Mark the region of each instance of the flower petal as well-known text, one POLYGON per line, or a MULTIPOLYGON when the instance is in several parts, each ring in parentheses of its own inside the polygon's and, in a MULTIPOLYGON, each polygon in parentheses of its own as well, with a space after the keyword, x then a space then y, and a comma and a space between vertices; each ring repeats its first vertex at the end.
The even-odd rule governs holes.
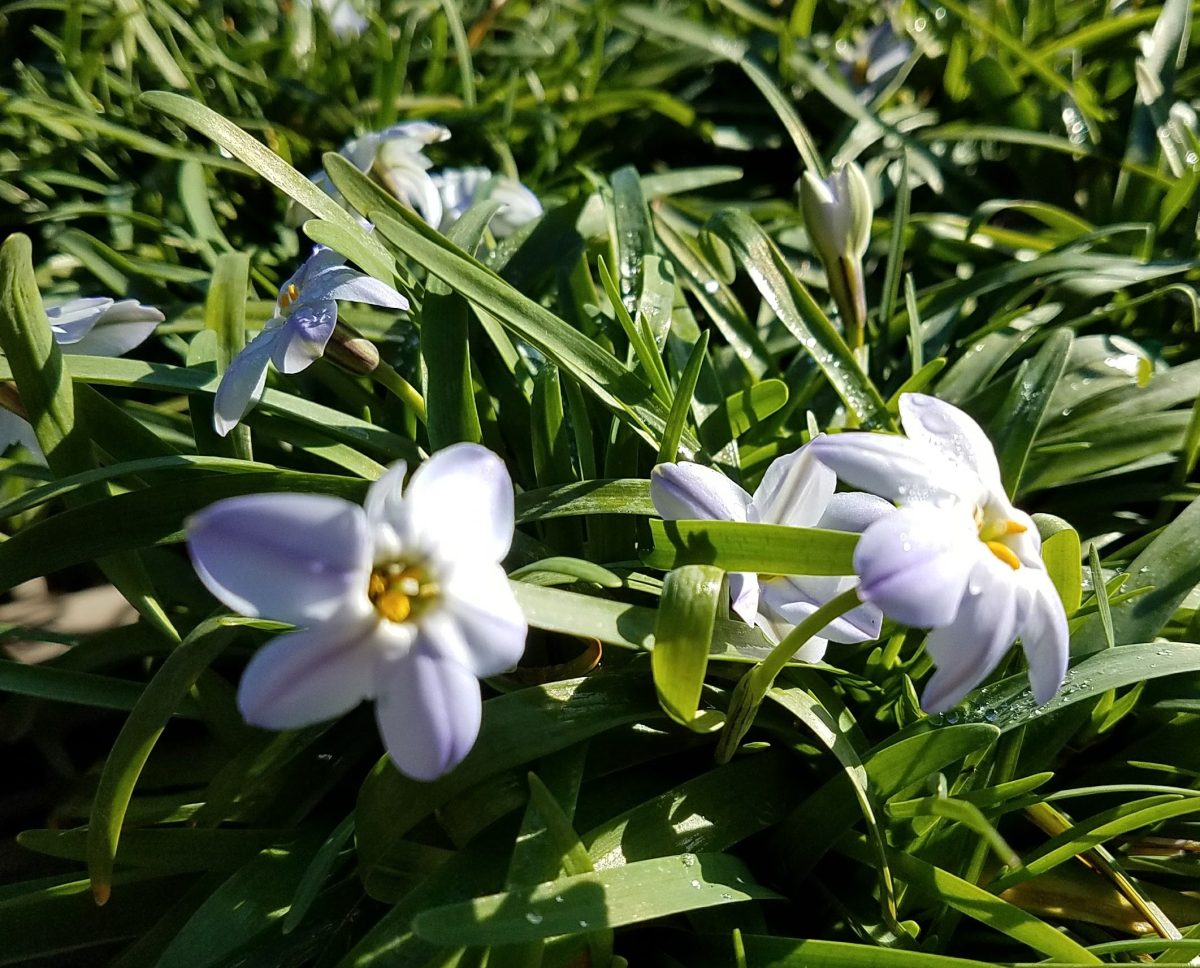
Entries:
POLYGON ((1018 589, 1012 569, 990 555, 982 555, 971 570, 966 593, 962 597, 958 613, 950 624, 932 631, 926 641, 926 648, 938 668, 923 690, 921 706, 929 713, 942 712, 957 704, 992 672, 1016 639, 1018 612, 1018 589))
POLYGON ((481 720, 482 704, 478 682, 468 669, 441 656, 419 632, 413 651, 388 663, 385 680, 376 699, 376 718, 387 752, 401 773, 418 780, 431 781, 445 774, 459 763, 471 749, 478 734, 481 720))
POLYGON ((394 309, 405 310, 409 308, 409 301, 391 286, 376 279, 345 266, 339 266, 324 273, 315 281, 319 291, 331 299, 357 302, 394 309))
POLYGON ((196 514, 187 523, 187 544, 197 573, 208 589, 227 606, 248 616, 262 616, 301 625, 323 622, 348 609, 355 615, 369 608, 366 591, 371 563, 366 518, 359 506, 335 497, 306 494, 255 494, 221 500, 196 514))
POLYGON ((528 629, 525 617, 500 565, 486 562, 457 562, 442 580, 446 621, 454 630, 442 636, 430 634, 441 642, 443 655, 464 665, 477 677, 496 675, 516 665, 524 651, 528 629))
POLYGON ((399 535, 444 561, 469 560, 498 562, 508 553, 514 529, 514 495, 512 481, 502 460, 484 447, 471 443, 459 443, 437 452, 414 472, 399 510, 402 519, 393 523, 399 535))
POLYGON ((34 455, 41 455, 41 450, 32 426, 29 422, 0 406, 0 454, 3 454, 12 444, 21 444, 34 455))
POLYGON ((788 455, 775 459, 768 468, 750 503, 746 516, 752 521, 798 527, 812 527, 821 518, 836 487, 836 475, 826 465, 817 460, 806 446, 788 455))
POLYGON ((964 467, 980 479, 990 491, 1004 494, 997 459, 992 444, 978 424, 962 410, 933 396, 916 393, 905 393, 900 396, 899 407, 902 425, 908 437, 935 448, 954 463, 964 467))
POLYGON ((90 331, 106 310, 115 302, 109 297, 85 297, 72 300, 45 310, 55 342, 61 346, 77 343, 90 331))
POLYGON ((893 504, 877 496, 860 492, 833 493, 823 514, 816 524, 819 528, 856 533, 860 533, 882 516, 897 510, 893 504))
MULTIPOLYGON (((792 624, 778 618, 774 618, 760 612, 754 623, 771 643, 776 645, 794 629, 792 624)), ((804 662, 820 662, 827 651, 828 640, 819 636, 814 636, 798 648, 791 656, 791 661, 804 662)))
POLYGON ((292 308, 283 326, 274 331, 276 335, 270 357, 278 370, 286 374, 292 374, 304 370, 323 355, 325 347, 332 334, 337 321, 337 305, 332 299, 306 301, 292 308))
POLYGON ((952 463, 932 446, 900 436, 861 432, 848 432, 832 436, 826 435, 815 438, 808 446, 813 456, 832 469, 840 480, 901 504, 927 503, 942 506, 960 502, 975 504, 982 494, 982 483, 952 463))
POLYGON ((373 693, 376 655, 370 640, 375 622, 367 620, 348 623, 337 621, 275 638, 256 653, 242 675, 237 694, 238 707, 247 722, 260 727, 277 730, 297 728, 340 716, 373 693))
POLYGON ((242 349, 232 361, 222 377, 213 401, 213 413, 214 429, 223 438, 238 424, 260 399, 265 387, 268 363, 280 330, 276 328, 264 330, 242 349))
POLYGON ((153 307, 141 305, 135 300, 130 299, 116 302, 103 311, 93 327, 78 340, 62 347, 63 353, 113 357, 120 356, 139 345, 152 334, 154 330, 165 318, 162 312, 153 307))
POLYGON ((382 476, 370 486, 365 501, 364 509, 375 544, 374 561, 390 560, 399 556, 402 550, 400 537, 396 531, 396 522, 405 522, 403 490, 407 467, 406 461, 398 460, 391 464, 382 476))
POLYGON ((658 464, 652 471, 650 489, 651 498, 657 512, 666 520, 691 519, 745 521, 751 497, 744 489, 715 469, 691 462, 658 464))
POLYGON ((957 614, 971 569, 979 557, 987 553, 983 544, 977 540, 972 520, 965 511, 955 508, 941 510, 924 506, 898 510, 879 519, 864 532, 855 551, 854 563, 861 580, 860 594, 863 599, 881 608, 884 614, 907 625, 934 628, 949 624, 957 614))
MULTIPOLYGON (((779 576, 763 581, 759 609, 792 626, 799 624, 831 599, 855 586, 858 580, 851 576, 842 577, 822 576, 779 576)), ((847 644, 872 640, 879 637, 883 617, 879 607, 865 602, 830 622, 819 633, 822 637, 835 642, 847 644)))
POLYGON ((753 573, 728 573, 728 580, 732 611, 749 625, 755 625, 759 611, 760 587, 758 576, 753 573))
POLYGON ((1040 705, 1048 702, 1061 687, 1067 668, 1069 641, 1067 618, 1061 601, 1047 573, 1039 569, 1021 568, 1017 573, 1021 585, 1018 603, 1020 610, 1018 631, 1029 669, 1030 682, 1035 698, 1040 705))

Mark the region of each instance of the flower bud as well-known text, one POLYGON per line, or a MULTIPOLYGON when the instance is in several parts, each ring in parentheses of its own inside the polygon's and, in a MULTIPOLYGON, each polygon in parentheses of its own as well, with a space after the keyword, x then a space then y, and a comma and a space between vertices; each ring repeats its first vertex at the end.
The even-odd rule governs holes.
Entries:
POLYGON ((380 354, 375 344, 339 319, 324 352, 325 356, 353 373, 368 374, 374 371, 380 364, 380 354))
POLYGON ((869 243, 873 205, 870 190, 864 175, 856 164, 849 163, 822 180, 806 170, 799 185, 801 206, 809 236, 825 268, 830 290, 853 345, 861 345, 861 333, 867 314, 862 259, 869 243))

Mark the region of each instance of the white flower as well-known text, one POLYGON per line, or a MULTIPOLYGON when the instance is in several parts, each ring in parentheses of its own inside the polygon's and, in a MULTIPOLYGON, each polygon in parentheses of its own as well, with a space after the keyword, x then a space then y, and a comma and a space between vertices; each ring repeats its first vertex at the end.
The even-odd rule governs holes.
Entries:
MULTIPOLYGON (((860 532, 893 507, 885 501, 865 494, 835 494, 836 476, 812 456, 811 444, 772 462, 753 497, 718 471, 689 461, 656 465, 651 478, 651 498, 658 513, 666 520, 689 519, 743 521, 860 532)), ((728 574, 733 611, 748 624, 758 626, 772 642, 778 642, 795 626, 832 598, 854 586, 855 577, 757 575, 750 573, 728 574)), ((817 662, 824 654, 827 642, 853 643, 877 638, 883 618, 878 608, 867 603, 835 619, 795 654, 798 659, 817 662)))
POLYGON ((1044 704, 1057 692, 1066 670, 1068 630, 1064 608, 1040 558, 1040 538, 1030 517, 1012 506, 1005 493, 993 448, 980 427, 961 410, 930 396, 910 393, 900 397, 900 414, 907 437, 850 432, 816 440, 809 446, 815 457, 832 468, 841 479, 895 501, 901 507, 864 530, 855 553, 861 596, 901 623, 932 629, 926 646, 938 669, 925 688, 921 705, 933 712, 949 709, 990 674, 1016 638, 1021 638, 1035 698, 1044 704))
POLYGON ((863 104, 869 104, 896 77, 912 52, 913 46, 904 34, 896 31, 891 22, 886 20, 867 31, 857 34, 849 57, 843 58, 838 65, 841 72, 856 91, 856 99, 863 104))
MULTIPOLYGON (((414 210, 430 225, 438 228, 443 218, 443 206, 437 187, 428 172, 433 163, 422 153, 429 145, 449 139, 451 134, 446 127, 430 122, 419 121, 398 124, 378 132, 371 132, 349 141, 338 152, 365 174, 373 175, 397 199, 414 210)), ((324 171, 309 176, 312 181, 341 203, 342 197, 324 171)))
POLYGON ((229 433, 262 396, 269 362, 282 372, 290 374, 302 371, 322 355, 337 323, 337 300, 347 300, 396 309, 408 309, 408 301, 392 287, 344 265, 345 259, 333 250, 318 246, 280 291, 273 315, 264 328, 233 360, 223 376, 214 399, 214 427, 222 437, 229 433))
POLYGON ((237 612, 294 623, 304 629, 270 641, 248 664, 238 688, 238 706, 249 723, 270 729, 292 729, 344 714, 364 699, 374 699, 377 722, 388 753, 402 773, 427 781, 450 771, 471 749, 480 725, 482 703, 476 678, 498 674, 514 665, 523 652, 527 626, 500 563, 508 551, 514 529, 513 486, 502 461, 480 445, 462 443, 440 451, 418 469, 402 493, 404 463, 395 464, 370 488, 364 508, 330 495, 260 494, 221 500, 188 522, 188 546, 198 575, 217 598, 237 612))
MULTIPOLYGON (((330 29, 339 38, 357 38, 367 27, 370 23, 360 10, 359 5, 351 0, 317 0, 318 5, 322 8, 329 20, 330 29)), ((302 0, 306 5, 310 0, 302 0)))
POLYGON ((460 169, 446 168, 434 173, 431 177, 440 195, 443 209, 442 230, 446 229, 479 200, 489 197, 502 205, 489 225, 496 238, 503 238, 543 214, 543 207, 535 194, 519 181, 502 175, 495 175, 486 167, 469 167, 460 169))
POLYGON ((822 179, 805 170, 800 187, 801 206, 808 234, 825 268, 830 290, 847 327, 861 328, 867 314, 862 258, 869 244, 873 206, 870 189, 860 168, 852 161, 822 179))
MULTIPOLYGON (((161 311, 131 299, 116 301, 107 297, 85 297, 75 299, 46 309, 46 315, 54 340, 64 354, 114 357, 122 355, 142 343, 165 318, 161 311)), ((41 454, 32 428, 27 421, 0 406, 0 454, 14 443, 20 443, 36 455, 41 454)))

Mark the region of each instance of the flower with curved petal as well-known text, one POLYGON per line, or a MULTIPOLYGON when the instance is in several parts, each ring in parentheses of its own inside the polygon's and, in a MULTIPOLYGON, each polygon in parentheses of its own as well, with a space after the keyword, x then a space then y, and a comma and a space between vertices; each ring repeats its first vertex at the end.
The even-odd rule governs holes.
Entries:
MULTIPOLYGON (((55 342, 64 354, 114 357, 122 355, 145 341, 165 318, 161 311, 131 299, 116 301, 108 297, 82 297, 46 308, 46 316, 55 342)), ((31 425, 20 416, 0 406, 0 454, 14 443, 20 443, 37 456, 41 454, 31 425)))
POLYGON ((485 198, 491 198, 502 206, 490 222, 490 229, 497 238, 504 238, 543 214, 543 207, 535 194, 519 181, 502 175, 496 175, 486 167, 470 167, 461 169, 445 168, 430 175, 440 195, 443 209, 441 228, 444 231, 474 204, 485 198))
MULTIPOLYGON (((812 456, 811 444, 772 462, 753 496, 718 471, 692 462, 666 463, 654 467, 651 479, 651 498, 658 513, 666 520, 690 519, 743 521, 860 532, 881 516, 894 510, 888 502, 866 495, 835 494, 836 477, 812 456)), ((788 632, 829 600, 855 586, 855 577, 758 575, 751 573, 728 573, 733 610, 745 623, 759 627, 772 642, 779 642, 788 632)), ((795 654, 797 658, 815 662, 823 656, 827 641, 851 643, 874 639, 879 633, 883 615, 875 606, 865 603, 831 622, 795 654)))
POLYGON ((480 445, 461 443, 440 451, 415 471, 404 489, 405 464, 395 464, 370 488, 364 508, 333 496, 302 494, 259 494, 221 500, 188 520, 188 548, 200 579, 219 600, 240 613, 290 622, 304 628, 272 640, 249 662, 238 688, 238 706, 248 723, 271 729, 296 728, 344 714, 364 699, 374 699, 378 726, 391 759, 402 772, 418 780, 433 780, 456 766, 472 747, 479 729, 482 703, 476 678, 498 674, 514 665, 523 652, 528 627, 499 561, 507 554, 515 525, 512 482, 502 461, 480 445))
MULTIPOLYGON (((423 153, 429 145, 450 139, 450 131, 443 126, 425 120, 398 124, 377 132, 370 132, 346 142, 338 152, 365 174, 373 175, 397 199, 418 213, 429 224, 437 228, 443 221, 442 200, 437 187, 427 171, 433 164, 423 153)), ((326 173, 322 170, 309 176, 310 180, 343 205, 342 197, 326 173)), ((311 217, 307 210, 297 206, 303 218, 311 217)), ((292 222, 298 220, 292 212, 292 222)))
POLYGON ((901 421, 907 437, 852 432, 818 439, 809 446, 814 456, 847 482, 895 502, 900 509, 865 528, 855 552, 855 567, 861 579, 860 594, 890 617, 911 626, 932 628, 926 646, 937 668, 922 694, 922 706, 931 713, 951 708, 992 672, 1016 638, 1022 641, 1035 698, 1044 704, 1056 693, 1066 672, 1068 628, 1064 608, 1040 558, 1040 538, 1031 517, 1013 506, 1004 491, 994 450, 981 428, 963 411, 931 396, 911 393, 900 396, 901 421))
POLYGON ((310 256, 280 290, 274 313, 263 329, 232 361, 223 375, 214 400, 214 429, 222 436, 227 435, 262 397, 269 362, 286 374, 300 372, 321 357, 337 323, 337 300, 345 300, 402 310, 409 307, 407 299, 390 286, 344 265, 346 259, 329 248, 317 246, 310 256))

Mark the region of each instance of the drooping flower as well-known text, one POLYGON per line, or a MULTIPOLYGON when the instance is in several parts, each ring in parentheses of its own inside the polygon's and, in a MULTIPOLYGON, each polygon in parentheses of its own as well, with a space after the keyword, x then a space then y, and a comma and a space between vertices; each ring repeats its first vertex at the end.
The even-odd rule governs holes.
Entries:
POLYGON ((464 443, 441 450, 417 470, 403 489, 404 463, 395 464, 370 488, 364 508, 330 495, 262 494, 220 500, 188 522, 188 547, 198 575, 217 598, 239 613, 290 622, 303 628, 270 641, 248 664, 238 688, 238 705, 247 722, 269 729, 292 729, 342 715, 364 699, 373 699, 379 729, 390 758, 407 776, 430 781, 455 767, 472 747, 480 725, 482 703, 477 678, 498 674, 514 665, 524 650, 527 624, 500 564, 509 549, 514 527, 513 485, 501 459, 479 445, 464 443))
MULTIPOLYGON (((428 146, 451 138, 448 128, 431 122, 418 121, 398 124, 377 132, 371 132, 350 140, 338 152, 364 173, 376 178, 394 197, 418 213, 429 224, 437 228, 443 221, 442 201, 437 187, 428 172, 433 163, 422 153, 428 146)), ((326 173, 322 171, 308 177, 341 204, 342 198, 326 173)))
POLYGON ((345 259, 332 250, 319 245, 281 289, 272 317, 261 332, 236 356, 224 374, 214 399, 214 427, 219 435, 226 436, 256 403, 263 393, 269 361, 281 372, 290 374, 304 370, 322 355, 337 323, 337 300, 345 300, 402 310, 408 308, 409 301, 392 287, 344 265, 345 259))
MULTIPOLYGON (((651 474, 651 498, 658 513, 666 520, 689 519, 743 521, 859 532, 894 508, 887 502, 866 494, 835 494, 836 476, 813 457, 810 444, 772 462, 753 496, 715 469, 689 462, 659 464, 651 474)), ((760 575, 732 572, 728 576, 733 610, 745 623, 759 627, 772 642, 778 642, 795 626, 832 598, 854 586, 855 577, 760 575)), ((865 603, 834 620, 796 654, 799 659, 817 662, 825 652, 826 642, 855 643, 878 637, 883 617, 877 607, 865 603)))
POLYGON ((869 104, 884 90, 899 73, 913 51, 913 46, 904 33, 898 32, 888 19, 867 30, 858 34, 853 45, 839 63, 839 70, 855 90, 856 98, 861 104, 869 104))
POLYGON ((922 706, 933 713, 950 708, 990 674, 1016 639, 1021 640, 1035 697, 1044 704, 1057 692, 1066 670, 1068 632, 1064 608, 1040 558, 1040 538, 1031 517, 1012 506, 1003 488, 995 452, 981 428, 960 409, 930 396, 910 393, 900 397, 900 413, 906 437, 869 433, 846 433, 813 441, 809 450, 843 480, 896 502, 901 507, 864 530, 854 555, 861 596, 889 616, 908 625, 932 629, 925 645, 938 668, 923 692, 922 706))
POLYGON ((431 177, 440 195, 443 209, 441 228, 445 230, 476 202, 486 198, 490 198, 503 205, 488 225, 496 238, 504 238, 543 213, 543 208, 537 196, 527 187, 515 179, 493 173, 485 167, 469 167, 460 169, 446 168, 432 174, 431 177))
MULTIPOLYGON (((144 342, 165 318, 161 311, 131 299, 116 301, 108 297, 85 297, 71 300, 46 309, 46 316, 55 342, 64 354, 114 357, 122 355, 144 342)), ((40 454, 32 428, 25 419, 0 406, 0 454, 14 443, 21 443, 33 453, 40 454)))

